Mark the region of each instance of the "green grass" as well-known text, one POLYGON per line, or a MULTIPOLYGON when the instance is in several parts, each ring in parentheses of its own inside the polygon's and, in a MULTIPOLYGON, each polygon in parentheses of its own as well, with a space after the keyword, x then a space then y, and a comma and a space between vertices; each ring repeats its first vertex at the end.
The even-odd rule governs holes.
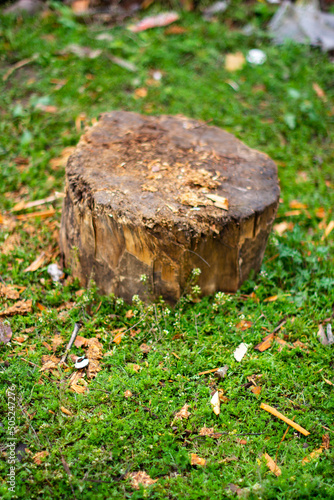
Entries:
MULTIPOLYGON (((1 144, 0 203, 2 216, 8 223, 10 211, 19 200, 35 200, 64 189, 64 167, 52 167, 50 161, 79 140, 78 116, 84 112, 87 125, 102 112, 120 108, 149 114, 183 114, 225 128, 250 145, 267 153, 278 162, 282 193, 277 222, 293 221, 294 229, 270 237, 261 274, 247 281, 240 292, 224 298, 207 297, 196 303, 188 295, 173 309, 161 303, 149 307, 137 302, 130 307, 113 297, 100 297, 93 284, 82 296, 75 293, 81 286, 69 276, 63 285, 52 284, 45 266, 30 274, 22 271, 44 250, 57 261, 56 231, 60 221, 60 203, 53 219, 32 220, 1 225, 0 244, 16 233, 21 243, 0 258, 0 273, 5 283, 25 287, 20 298, 33 300, 33 313, 9 318, 14 337, 29 335, 23 344, 13 342, 0 347, 1 415, 0 439, 2 444, 0 498, 51 499, 71 498, 90 499, 221 499, 235 496, 225 489, 230 482, 249 489, 249 498, 276 499, 334 498, 333 463, 333 387, 324 380, 333 381, 333 347, 323 347, 315 336, 320 322, 333 316, 334 292, 332 233, 323 239, 325 227, 333 218, 333 175, 334 67, 325 53, 292 43, 279 47, 272 46, 263 29, 274 8, 259 4, 243 6, 236 1, 220 22, 207 23, 197 14, 181 14, 180 24, 189 30, 183 35, 166 35, 161 28, 133 35, 127 28, 78 23, 65 8, 25 21, 2 17, 0 31, 1 76, 18 61, 35 56, 34 61, 15 71, 6 82, 0 79, 1 144), (89 384, 89 394, 79 395, 68 388, 72 367, 42 376, 42 355, 50 354, 46 346, 58 331, 68 342, 75 321, 84 322, 80 334, 88 338, 100 335, 104 353, 111 350, 113 354, 101 360, 102 371, 89 384), (7 490, 7 389, 13 383, 17 386, 16 438, 31 450, 16 465, 16 495, 7 490), (265 451, 274 458, 287 425, 259 408, 264 401, 311 432, 307 438, 290 429, 276 456, 283 475, 275 478, 260 458, 265 451), (245 65, 241 71, 229 74, 224 68, 224 57, 228 53, 256 48, 264 49, 268 61, 262 66, 245 65), (280 349, 277 343, 262 354, 252 348, 270 331, 286 316, 287 320, 279 335, 290 343, 300 340, 308 348, 280 349), (124 474, 144 470, 157 481, 153 486, 135 491, 124 474), (102 50, 100 57, 81 59, 65 50, 70 43, 102 50), (221 406, 220 416, 215 416, 210 406, 211 392, 221 387, 229 400, 221 406), (308 464, 302 465, 303 458, 321 446, 323 434, 328 433, 332 442, 330 448, 308 464), (140 320, 135 337, 127 333, 119 345, 112 343, 114 329, 133 326, 140 320), (127 59, 139 68, 134 74, 110 62, 109 54, 127 59), (219 383, 211 374, 199 376, 200 372, 229 364, 227 377, 219 383), (261 396, 256 396, 245 385, 252 374, 260 374, 261 396), (234 360, 233 351, 243 341, 251 346, 240 364, 234 360), (308 205, 297 216, 285 216, 293 199, 308 205), (153 69, 164 73, 160 87, 145 83, 153 69), (203 425, 224 433, 219 439, 198 436, 203 425), (189 403, 190 418, 173 422, 174 414, 189 403), (239 28, 250 19, 258 29, 248 38, 239 28), (207 460, 206 467, 190 466, 191 452, 207 460), (44 449, 49 453, 38 466, 31 457, 44 449), (134 99, 135 88, 148 88, 147 98, 134 99), (242 332, 236 325, 244 318, 252 322, 252 327, 242 332), (43 112, 37 104, 57 106, 57 113, 43 112), (97 41, 98 33, 112 33, 113 41, 97 41), (318 98, 312 84, 316 83, 324 90, 326 99, 318 98), (151 346, 151 351, 144 355, 139 347, 143 342, 151 346), (69 480, 60 456, 64 457, 72 474, 69 480), (17 165, 17 156, 28 159, 28 165, 17 165), (267 297, 279 295, 275 302, 264 302, 267 297), (130 308, 135 312, 131 319, 124 316, 130 308), (70 409, 72 416, 65 415, 59 407, 70 409), (54 80, 67 80, 60 89, 54 80), (64 312, 56 309, 73 301, 64 312), (132 391, 132 397, 124 398, 125 390, 132 391), (133 363, 143 368, 136 373, 133 363), (42 313, 36 304, 46 307, 42 313), (254 291, 258 301, 249 296, 254 291), (318 216, 323 207, 324 219, 318 216)), ((14 303, 1 297, 1 310, 14 303)), ((71 353, 78 354, 85 352, 73 346, 71 353)), ((55 351, 60 357, 65 345, 55 351)))

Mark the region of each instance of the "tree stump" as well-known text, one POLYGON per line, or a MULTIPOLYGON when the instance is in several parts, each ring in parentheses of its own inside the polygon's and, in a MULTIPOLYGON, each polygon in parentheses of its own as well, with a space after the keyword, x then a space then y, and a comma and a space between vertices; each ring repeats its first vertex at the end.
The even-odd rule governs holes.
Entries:
POLYGON ((259 272, 267 240, 279 204, 279 190, 276 165, 268 156, 250 148, 225 131, 182 116, 142 116, 135 113, 117 111, 103 114, 99 121, 83 135, 66 168, 66 194, 63 206, 61 228, 61 247, 66 266, 71 268, 74 276, 85 286, 93 278, 101 292, 107 294, 113 293, 130 302, 136 293, 142 298, 161 296, 172 303, 182 295, 193 268, 201 268, 199 283, 203 294, 211 294, 217 291, 235 292, 252 270, 259 272), (143 283, 143 274, 148 279, 143 283))

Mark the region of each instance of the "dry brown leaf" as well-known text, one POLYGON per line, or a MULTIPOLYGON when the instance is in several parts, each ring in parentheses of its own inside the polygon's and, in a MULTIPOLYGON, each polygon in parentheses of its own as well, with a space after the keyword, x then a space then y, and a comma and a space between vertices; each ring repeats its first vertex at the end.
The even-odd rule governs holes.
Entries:
POLYGON ((134 95, 135 99, 144 98, 146 97, 148 92, 146 88, 142 87, 144 88, 139 88, 135 90, 134 95))
POLYGON ((86 390, 86 387, 78 384, 71 384, 70 389, 77 393, 78 394, 84 394, 86 390))
POLYGON ((62 406, 61 405, 60 409, 63 413, 67 415, 72 416, 72 412, 64 407, 62 406))
POLYGON ((212 436, 213 433, 214 435, 214 428, 208 428, 204 427, 200 429, 199 435, 204 436, 212 436))
POLYGON ((6 344, 11 340, 12 336, 12 331, 10 325, 4 324, 1 320, 0 322, 0 345, 2 344, 6 344))
POLYGON ((127 311, 125 315, 125 316, 127 319, 131 319, 134 315, 133 310, 131 310, 131 309, 127 311))
POLYGON ((116 334, 113 339, 113 342, 117 343, 115 344, 120 344, 124 335, 125 328, 122 328, 115 330, 110 334, 116 333, 116 334))
POLYGON ((247 440, 243 439, 239 439, 238 442, 238 443, 242 445, 246 445, 247 444, 247 440))
POLYGON ((87 339, 79 335, 75 338, 74 345, 78 348, 82 347, 83 346, 87 346, 89 342, 89 339, 87 339))
POLYGON ((0 297, 4 297, 7 299, 11 300, 15 300, 19 299, 19 292, 11 285, 7 285, 0 283, 0 297))
POLYGON ((13 340, 19 343, 23 343, 29 338, 28 335, 21 335, 23 336, 13 337, 13 340))
POLYGON ((235 53, 227 54, 225 58, 225 69, 230 72, 233 72, 242 69, 246 61, 244 56, 241 52, 237 52, 235 53))
POLYGON ((327 226, 325 230, 324 234, 321 239, 322 241, 329 236, 329 235, 334 228, 334 220, 331 220, 327 226))
POLYGON ((317 218, 324 219, 326 217, 326 213, 324 207, 318 207, 320 208, 316 209, 315 214, 317 218))
POLYGON ((59 346, 63 344, 64 342, 64 340, 62 336, 58 334, 59 335, 55 335, 52 340, 52 348, 53 352, 55 352, 59 346))
POLYGON ((322 453, 323 449, 324 448, 320 447, 312 452, 306 457, 304 457, 302 461, 302 465, 306 465, 305 464, 310 462, 315 459, 317 459, 320 455, 322 453))
POLYGON ((130 398, 132 396, 132 392, 129 390, 128 390, 124 392, 124 397, 126 398, 130 398))
POLYGON ((324 381, 329 385, 332 385, 333 387, 334 384, 329 380, 325 378, 324 377, 324 381))
POLYGON ((292 209, 307 209, 307 205, 297 200, 292 200, 291 202, 290 200, 289 207, 292 209))
POLYGON ((263 340, 258 344, 253 348, 259 351, 262 352, 270 348, 273 342, 275 333, 272 333, 263 338, 263 340))
POLYGON ((288 211, 283 214, 287 217, 297 216, 301 214, 303 212, 300 210, 290 210, 292 211, 288 211))
POLYGON ((236 329, 237 328, 243 331, 244 331, 248 329, 252 326, 252 322, 250 321, 242 320, 236 325, 236 329))
POLYGON ((184 34, 188 32, 188 29, 185 28, 181 26, 175 25, 173 26, 171 26, 165 29, 164 34, 167 35, 175 35, 184 34))
POLYGON ((139 372, 143 369, 142 368, 140 365, 136 364, 132 364, 131 367, 134 371, 138 373, 139 372))
POLYGON ((87 378, 90 379, 94 378, 97 374, 102 368, 100 367, 99 360, 103 357, 102 352, 102 345, 97 338, 90 338, 88 344, 88 349, 85 356, 89 359, 89 364, 87 367, 87 378))
POLYGON ((322 447, 325 449, 329 449, 330 447, 330 441, 329 434, 324 434, 322 437, 322 447))
POLYGON ((266 462, 266 464, 268 467, 277 477, 281 475, 281 470, 270 456, 266 453, 262 456, 265 458, 266 462))
POLYGON ((45 450, 46 451, 42 451, 35 454, 32 458, 34 461, 36 465, 41 465, 42 461, 45 457, 49 455, 49 452, 45 450))
POLYGON ((276 224, 273 226, 273 230, 281 236, 287 231, 292 231, 294 227, 294 223, 292 222, 283 221, 283 222, 276 224))
POLYGON ((191 465, 197 465, 204 466, 206 465, 206 461, 205 459, 200 457, 196 454, 195 453, 191 453, 191 465))
POLYGON ((139 472, 134 472, 129 474, 126 476, 131 482, 132 489, 133 488, 138 490, 140 484, 144 487, 150 486, 151 485, 157 482, 159 480, 154 480, 144 471, 137 471, 139 472))
POLYGON ((298 340, 294 342, 293 341, 293 345, 296 349, 298 347, 307 352, 309 352, 308 350, 308 346, 300 341, 298 340))
POLYGON ((42 252, 26 269, 25 268, 23 272, 31 272, 35 271, 41 267, 44 263, 45 261, 45 252, 42 252))
POLYGON ((50 352, 52 350, 51 345, 44 341, 43 340, 42 345, 44 345, 50 352))
POLYGON ((269 297, 265 299, 264 298, 264 302, 273 302, 277 300, 278 299, 278 295, 274 295, 274 296, 269 297))
POLYGON ((38 371, 45 371, 55 369, 57 369, 57 366, 60 361, 60 358, 59 358, 54 355, 43 355, 42 358, 42 368, 38 371))
POLYGON ((140 349, 142 353, 146 354, 149 353, 152 348, 152 347, 147 345, 147 344, 144 343, 140 345, 139 349, 140 349))
POLYGON ((326 95, 324 91, 317 83, 313 83, 312 87, 316 94, 323 102, 327 102, 327 100, 326 95))
POLYGON ((250 389, 253 394, 258 395, 261 393, 261 387, 259 386, 252 386, 250 389))
POLYGON ((9 316, 20 315, 24 315, 31 312, 32 310, 32 300, 28 300, 26 301, 22 300, 17 302, 12 306, 0 312, 0 317, 9 316))
POLYGON ((189 409, 190 405, 186 404, 181 408, 181 410, 175 414, 174 420, 177 420, 188 419, 189 415, 190 417, 190 412, 188 412, 188 407, 189 409))
POLYGON ((5 255, 7 255, 17 248, 20 247, 21 243, 21 238, 19 234, 18 233, 14 233, 10 235, 9 235, 4 242, 1 247, 1 252, 5 255))

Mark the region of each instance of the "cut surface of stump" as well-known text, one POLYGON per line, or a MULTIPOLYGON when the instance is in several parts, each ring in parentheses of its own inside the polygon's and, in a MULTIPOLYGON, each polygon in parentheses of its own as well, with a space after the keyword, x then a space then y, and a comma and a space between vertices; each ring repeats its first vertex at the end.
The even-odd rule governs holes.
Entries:
POLYGON ((256 273, 260 269, 268 236, 278 208, 279 190, 276 165, 268 156, 250 148, 225 131, 182 116, 143 116, 135 113, 117 111, 103 114, 99 121, 83 135, 66 168, 66 193, 63 206, 60 239, 62 252, 66 264, 85 286, 93 278, 102 293, 113 293, 131 302, 134 294, 144 298, 161 296, 174 303, 186 289, 190 274, 194 268, 200 268, 199 285, 203 294, 211 294, 217 291, 235 292, 253 269, 256 273))

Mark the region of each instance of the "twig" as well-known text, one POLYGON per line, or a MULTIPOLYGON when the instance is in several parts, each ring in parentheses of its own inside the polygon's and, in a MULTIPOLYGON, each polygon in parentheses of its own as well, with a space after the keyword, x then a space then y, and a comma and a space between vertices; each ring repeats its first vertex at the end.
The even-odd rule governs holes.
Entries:
POLYGON ((63 455, 61 453, 61 460, 63 467, 65 471, 69 477, 69 482, 72 492, 74 500, 77 500, 75 495, 74 490, 71 479, 72 474, 68 465, 63 455))
POLYGON ((70 340, 66 348, 65 352, 60 361, 59 364, 60 365, 65 363, 68 353, 70 350, 75 340, 81 326, 81 323, 75 323, 72 335, 71 336, 70 340))
POLYGON ((11 75, 18 69, 32 62, 37 59, 37 57, 39 56, 35 55, 34 56, 30 58, 24 59, 15 64, 7 71, 3 77, 3 81, 6 82, 11 75))

